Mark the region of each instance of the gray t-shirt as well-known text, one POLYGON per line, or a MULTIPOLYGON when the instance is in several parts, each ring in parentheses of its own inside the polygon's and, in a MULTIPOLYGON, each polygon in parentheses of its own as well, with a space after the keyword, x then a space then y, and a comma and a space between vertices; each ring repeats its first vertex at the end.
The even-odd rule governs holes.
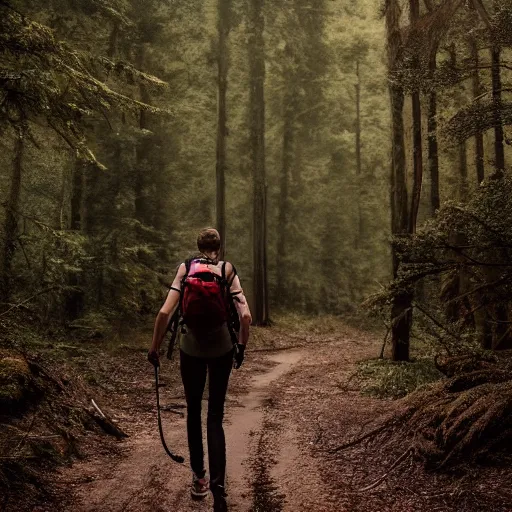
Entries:
POLYGON ((202 332, 195 332, 186 326, 186 333, 181 334, 180 343, 180 348, 185 354, 196 357, 214 358, 222 356, 229 352, 233 347, 232 340, 226 323, 215 329, 202 332))

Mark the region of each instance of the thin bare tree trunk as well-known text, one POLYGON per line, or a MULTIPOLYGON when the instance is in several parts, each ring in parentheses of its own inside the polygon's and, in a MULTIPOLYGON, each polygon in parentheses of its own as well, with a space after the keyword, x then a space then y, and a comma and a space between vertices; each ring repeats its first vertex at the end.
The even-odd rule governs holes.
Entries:
MULTIPOLYGON (((411 208, 409 216, 409 233, 415 233, 420 202, 423 174, 422 130, 421 104, 420 93, 419 89, 415 89, 412 94, 412 111, 413 133, 413 179, 411 203, 411 208)), ((410 8, 410 23, 412 27, 419 17, 419 4, 418 0, 410 0, 409 4, 410 8)), ((418 57, 413 60, 418 64, 418 57)))
POLYGON ((227 83, 227 79, 229 64, 229 58, 227 42, 230 28, 231 0, 218 0, 218 17, 217 21, 218 39, 218 53, 217 57, 218 71, 218 96, 216 160, 216 226, 221 238, 221 259, 223 259, 226 245, 226 222, 225 213, 226 203, 225 194, 226 152, 227 122, 227 109, 226 105, 227 83))
POLYGON ((501 100, 501 91, 502 87, 501 83, 500 62, 501 48, 494 44, 491 50, 492 82, 492 95, 495 112, 495 125, 494 129, 495 137, 495 164, 497 172, 501 174, 505 168, 504 143, 504 133, 501 115, 501 109, 502 105, 501 100))
POLYGON ((22 178, 24 149, 25 145, 25 134, 23 129, 19 128, 15 139, 13 164, 9 196, 5 205, 4 236, 2 263, 2 288, 0 292, 0 296, 3 302, 8 302, 12 291, 12 263, 16 251, 18 226, 18 213, 20 198, 22 178))
POLYGON ((249 23, 251 28, 249 40, 250 96, 251 154, 253 173, 253 291, 254 295, 253 306, 254 311, 253 320, 255 325, 267 325, 269 321, 268 297, 267 258, 267 198, 265 160, 265 110, 264 87, 265 74, 264 31, 264 17, 263 12, 264 0, 250 0, 249 7, 249 23))
POLYGON ((361 88, 360 65, 359 60, 356 61, 356 73, 357 81, 355 85, 356 97, 356 139, 355 143, 356 157, 356 171, 357 197, 358 229, 355 241, 355 248, 358 249, 363 238, 363 225, 361 201, 362 162, 361 155, 361 88))
MULTIPOLYGON (((428 116, 427 124, 428 134, 428 169, 430 174, 431 184, 431 215, 433 216, 440 207, 439 169, 438 141, 437 136, 437 92, 434 85, 429 95, 428 116)), ((436 69, 436 51, 434 51, 430 61, 430 73, 432 77, 436 69)))
MULTIPOLYGON (((474 71, 472 79, 472 90, 473 98, 476 98, 480 96, 482 92, 481 88, 479 70, 478 71, 479 63, 479 57, 477 44, 475 39, 473 37, 470 41, 471 54, 472 64, 474 68, 474 71)), ((484 148, 483 133, 480 132, 475 135, 475 163, 477 175, 477 181, 479 184, 483 181, 485 176, 484 153, 484 148)))
MULTIPOLYGON (((135 218, 141 222, 148 225, 152 225, 149 203, 148 190, 147 161, 152 148, 153 142, 147 135, 143 135, 141 139, 137 141, 135 158, 136 160, 135 165, 136 173, 134 186, 135 202, 134 200, 135 212, 135 218)), ((139 116, 139 128, 141 133, 149 128, 148 118, 148 114, 144 109, 140 109, 139 116)), ((137 60, 139 69, 145 69, 146 51, 144 43, 140 43, 138 50, 138 55, 137 60)), ((150 103, 150 94, 143 82, 139 86, 140 101, 146 103, 150 103)))
POLYGON ((284 101, 284 113, 282 161, 278 209, 278 224, 277 255, 276 264, 277 268, 276 285, 276 296, 280 298, 281 304, 286 298, 286 264, 287 232, 290 201, 289 203, 289 195, 290 175, 294 156, 293 149, 294 130, 293 127, 295 108, 293 92, 285 94, 284 101))
POLYGON ((468 177, 467 156, 467 152, 466 143, 462 142, 459 146, 459 164, 460 180, 459 193, 461 201, 466 201, 468 196, 468 177))
MULTIPOLYGON (((389 85, 391 108, 392 134, 392 160, 391 189, 392 231, 394 235, 408 233, 408 198, 406 182, 406 166, 403 116, 404 96, 403 89, 391 79, 389 85)), ((407 295, 395 297, 391 308, 392 326, 392 358, 396 361, 409 359, 409 352, 410 330, 412 318, 411 306, 412 298, 407 295)), ((386 18, 388 61, 389 72, 393 74, 399 63, 402 43, 400 28, 400 16, 401 12, 398 0, 386 0, 386 18)), ((396 278, 399 265, 396 246, 392 246, 393 272, 396 278)))

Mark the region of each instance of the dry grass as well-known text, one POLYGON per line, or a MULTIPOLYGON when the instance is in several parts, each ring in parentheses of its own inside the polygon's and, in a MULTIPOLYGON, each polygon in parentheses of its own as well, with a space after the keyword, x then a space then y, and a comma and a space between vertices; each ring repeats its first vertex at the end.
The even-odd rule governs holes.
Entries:
POLYGON ((373 359, 360 362, 355 375, 361 383, 361 389, 364 394, 381 398, 401 398, 407 395, 425 385, 436 381, 443 377, 442 373, 437 369, 432 358, 423 357, 409 363, 399 362, 394 362, 387 359, 373 359))

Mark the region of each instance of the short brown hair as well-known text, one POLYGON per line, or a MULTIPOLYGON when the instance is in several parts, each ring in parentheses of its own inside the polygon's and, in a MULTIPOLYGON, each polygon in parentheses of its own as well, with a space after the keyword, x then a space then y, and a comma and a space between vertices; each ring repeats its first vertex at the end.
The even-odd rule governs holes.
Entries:
POLYGON ((200 252, 217 252, 220 250, 221 244, 220 236, 217 230, 213 228, 206 228, 201 230, 197 238, 197 246, 200 252))

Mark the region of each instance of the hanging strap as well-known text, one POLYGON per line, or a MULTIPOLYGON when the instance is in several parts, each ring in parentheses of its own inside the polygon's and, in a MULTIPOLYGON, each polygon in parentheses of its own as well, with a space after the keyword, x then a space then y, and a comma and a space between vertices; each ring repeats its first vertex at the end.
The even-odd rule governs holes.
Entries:
POLYGON ((170 458, 174 461, 180 464, 184 462, 184 457, 175 454, 170 451, 166 443, 164 436, 162 425, 160 409, 159 388, 160 387, 159 380, 159 365, 154 365, 155 377, 155 383, 157 403, 158 426, 161 442, 165 451, 170 458))
POLYGON ((232 319, 232 313, 231 309, 234 308, 233 297, 230 292, 230 288, 233 281, 236 275, 236 269, 232 264, 233 272, 232 277, 230 281, 227 280, 226 271, 226 261, 224 261, 221 268, 221 273, 223 285, 226 287, 226 296, 228 303, 228 309, 229 307, 227 324, 229 333, 233 344, 236 349, 238 341, 237 334, 234 327, 232 319))

